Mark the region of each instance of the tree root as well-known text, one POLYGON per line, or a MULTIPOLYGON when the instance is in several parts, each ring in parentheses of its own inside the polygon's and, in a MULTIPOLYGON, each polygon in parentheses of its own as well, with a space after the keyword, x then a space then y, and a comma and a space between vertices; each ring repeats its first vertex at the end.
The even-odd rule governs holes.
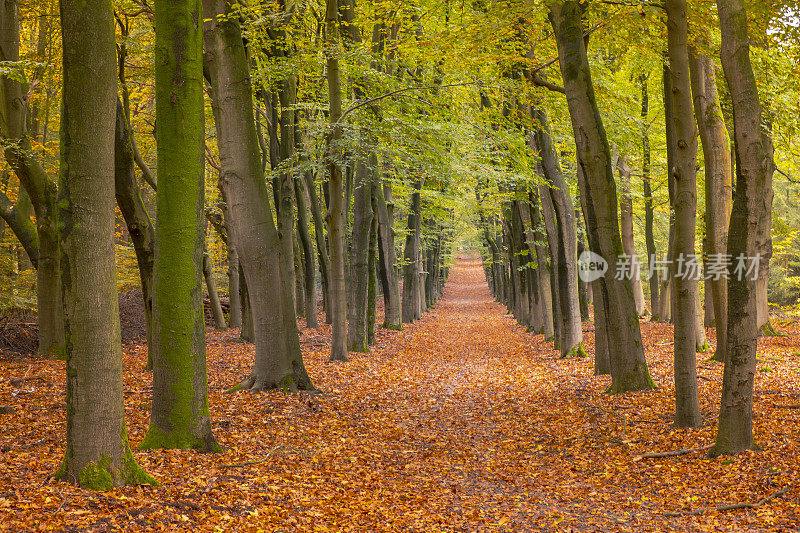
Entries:
POLYGON ((223 392, 223 394, 228 394, 244 390, 253 393, 257 393, 272 390, 277 390, 294 393, 298 392, 302 390, 312 392, 316 390, 310 382, 298 381, 294 375, 286 376, 279 381, 269 380, 257 377, 255 374, 250 374, 248 377, 238 384, 223 392))
POLYGON ((633 458, 634 462, 649 458, 660 458, 680 456, 711 449, 714 445, 710 445, 698 448, 674 450, 675 451, 660 452, 648 453, 637 456, 633 458))
POLYGON ((721 506, 674 512, 665 512, 663 516, 676 517, 692 515, 699 515, 704 513, 713 511, 720 512, 739 509, 751 509, 760 507, 768 502, 785 494, 791 490, 792 486, 787 486, 775 492, 755 503, 751 503, 745 502, 721 506))

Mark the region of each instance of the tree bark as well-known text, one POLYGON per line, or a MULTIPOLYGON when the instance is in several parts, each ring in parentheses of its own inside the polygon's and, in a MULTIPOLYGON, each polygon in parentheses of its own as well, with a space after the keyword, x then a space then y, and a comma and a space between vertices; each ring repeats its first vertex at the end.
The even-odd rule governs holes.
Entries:
POLYGON ((239 267, 239 274, 241 297, 242 324, 240 332, 240 341, 247 343, 255 343, 255 329, 252 308, 250 302, 250 298, 243 267, 240 262, 239 267))
MULTIPOLYGON (((231 327, 237 328, 241 328, 243 324, 243 319, 242 314, 243 306, 241 290, 242 277, 240 274, 240 263, 237 249, 233 242, 231 224, 229 211, 226 200, 224 200, 223 210, 223 220, 228 238, 226 243, 228 255, 229 303, 229 323, 231 327)), ((252 324, 252 317, 250 321, 252 324)))
POLYGON ((227 326, 217 288, 216 282, 214 278, 213 268, 209 258, 208 253, 204 250, 202 262, 203 276, 205 280, 213 317, 214 321, 215 329, 222 331, 227 330, 227 326))
POLYGON ((420 252, 419 247, 420 243, 419 234, 421 230, 420 216, 421 206, 421 198, 420 191, 423 183, 419 180, 414 184, 408 217, 408 233, 406 237, 404 252, 404 268, 402 302, 402 323, 410 323, 419 318, 419 258, 420 252))
POLYGON ((378 232, 379 268, 383 294, 385 319, 382 328, 398 330, 402 329, 401 304, 396 266, 397 262, 395 244, 394 217, 394 206, 391 185, 382 183, 382 179, 378 179, 373 190, 376 198, 376 217, 378 221, 378 232))
MULTIPOLYGON (((732 165, 729 138, 720 106, 716 82, 716 74, 713 60, 690 48, 690 61, 695 113, 703 149, 705 168, 705 187, 706 265, 714 261, 724 264, 723 258, 727 252, 727 237, 732 205, 732 165)), ((705 281, 710 298, 712 320, 716 330, 717 345, 713 359, 722 362, 726 353, 727 333, 727 276, 715 276, 705 281)))
POLYGON ((619 155, 616 162, 622 188, 622 198, 620 202, 620 212, 621 234, 624 252, 631 262, 630 271, 632 287, 637 313, 640 317, 645 316, 647 312, 641 279, 641 269, 635 246, 634 235, 633 204, 633 199, 631 191, 631 170, 624 156, 619 155))
POLYGON ((323 294, 323 303, 326 314, 326 324, 332 324, 332 318, 330 308, 330 275, 331 269, 327 243, 324 230, 325 222, 322 215, 320 200, 318 196, 313 173, 308 171, 304 173, 304 181, 309 198, 309 205, 311 210, 314 229, 315 241, 317 246, 323 294))
POLYGON ((304 311, 307 327, 311 329, 319 328, 317 304, 316 267, 314 245, 309 230, 308 201, 306 188, 302 179, 296 178, 294 182, 295 195, 297 203, 298 217, 297 223, 300 242, 303 250, 303 273, 305 281, 304 302, 304 311))
POLYGON ((330 306, 328 310, 331 315, 333 329, 330 361, 347 361, 347 312, 344 245, 345 239, 344 229, 346 214, 344 207, 345 200, 342 163, 340 155, 337 151, 337 145, 342 136, 342 130, 339 121, 342 115, 342 94, 338 54, 340 47, 337 24, 338 12, 338 0, 326 0, 326 58, 329 106, 329 114, 331 129, 327 139, 327 166, 328 170, 330 203, 327 217, 328 223, 328 235, 330 250, 330 275, 329 298, 330 306))
MULTIPOLYGON (((611 166, 610 151, 596 100, 585 46, 581 3, 575 0, 561 1, 550 0, 548 4, 550 8, 550 18, 555 34, 559 52, 559 60, 577 147, 579 170, 583 174, 581 194, 587 213, 587 228, 590 238, 590 247, 612 266, 623 251, 619 229, 616 189, 611 166)), ((645 360, 638 317, 629 280, 617 280, 614 272, 603 280, 608 329, 608 342, 612 374, 612 382, 609 391, 613 393, 655 388, 645 360)))
POLYGON ((212 434, 207 392, 205 325, 202 297, 202 267, 205 238, 204 191, 204 159, 205 134, 203 81, 202 30, 197 21, 202 18, 201 0, 177 0, 173 3, 156 5, 155 67, 157 128, 156 132, 158 173, 156 239, 153 315, 154 329, 153 374, 153 400, 149 428, 140 446, 144 449, 195 449, 206 452, 222 451, 212 434))
POLYGON ((350 352, 369 353, 367 334, 367 309, 369 282, 369 254, 373 216, 372 207, 372 186, 373 180, 371 166, 377 164, 377 160, 367 161, 365 153, 356 154, 355 169, 354 209, 353 222, 351 262, 349 284, 350 304, 348 308, 348 347, 350 352))
POLYGON ((60 4, 63 50, 62 135, 59 207, 62 286, 66 332, 70 341, 66 346, 66 444, 63 462, 54 477, 94 490, 109 490, 116 486, 158 483, 135 463, 126 434, 123 397, 123 375, 114 246, 114 126, 116 91, 115 60, 115 40, 112 6, 109 2, 91 3, 63 0, 60 4))
MULTIPOLYGON (((280 236, 282 273, 284 283, 291 298, 290 303, 294 314, 297 302, 301 295, 297 293, 294 250, 295 195, 292 172, 289 168, 282 168, 278 176, 277 213, 278 232, 280 236)), ((294 106, 296 102, 296 82, 294 74, 289 74, 283 81, 279 92, 280 112, 280 123, 279 164, 288 166, 295 150, 294 135, 295 127, 294 106)))
POLYGON ((146 329, 146 337, 148 350, 147 369, 152 370, 153 360, 153 306, 154 290, 153 286, 155 253, 155 231, 148 213, 144 205, 135 175, 135 164, 131 139, 131 130, 127 112, 122 102, 117 98, 115 136, 115 191, 116 201, 125 221, 136 254, 141 283, 146 329))
POLYGON ((585 356, 578 290, 577 251, 577 229, 574 214, 574 208, 567 183, 563 176, 559 160, 551 137, 548 117, 543 110, 531 107, 531 113, 534 119, 534 138, 546 183, 544 192, 550 197, 553 208, 554 224, 557 235, 557 246, 553 249, 554 239, 550 239, 552 256, 556 258, 558 309, 561 354, 562 358, 579 357, 585 356))
MULTIPOLYGON (((246 286, 252 319, 256 353, 252 373, 240 384, 241 388, 257 391, 276 388, 292 390, 301 389, 312 390, 313 386, 303 364, 294 309, 282 270, 280 238, 275 225, 267 187, 263 177, 262 161, 255 125, 251 83, 242 36, 237 17, 231 16, 224 0, 205 0, 205 66, 210 81, 221 167, 221 186, 225 191, 230 216, 233 242, 236 247, 243 272, 242 287, 246 286)), ((248 328, 243 324, 242 333, 244 338, 248 328)))
MULTIPOLYGON (((377 217, 373 216, 370 234, 370 242, 368 266, 369 277, 368 281, 367 302, 367 318, 366 322, 367 340, 368 345, 374 345, 376 341, 375 335, 376 317, 377 281, 378 247, 378 221, 377 217)), ((373 192, 372 202, 373 214, 376 209, 376 198, 373 192)), ((380 186, 380 180, 373 180, 373 189, 380 186)))
MULTIPOLYGON (((675 184, 674 204, 675 230, 675 257, 678 262, 696 260, 695 241, 697 206, 696 175, 697 141, 697 130, 693 114, 688 48, 688 28, 686 0, 666 0, 668 39, 668 52, 670 65, 671 89, 669 96, 673 105, 671 117, 675 134, 673 166, 669 170, 675 184)), ((698 289, 697 279, 700 275, 685 268, 683 272, 678 271, 674 277, 674 371, 676 407, 674 425, 678 427, 700 427, 703 421, 700 410, 696 364, 697 305, 698 289)))
POLYGON ((647 256, 649 271, 649 283, 651 318, 655 321, 659 319, 657 315, 660 307, 659 296, 659 274, 654 268, 653 262, 657 260, 656 255, 657 253, 654 234, 654 211, 651 180, 651 147, 649 131, 649 73, 641 76, 639 80, 641 85, 641 106, 642 170, 644 204, 645 222, 645 236, 647 256))
MULTIPOLYGON (((769 139, 762 126, 763 117, 756 81, 750 61, 747 11, 741 0, 718 0, 717 5, 720 20, 722 39, 721 53, 724 72, 732 97, 734 113, 734 135, 736 143, 736 182, 728 243, 728 253, 737 258, 741 255, 755 258, 768 238, 772 203, 772 177, 774 169, 769 139)), ((758 330, 756 300, 756 280, 749 276, 738 276, 731 266, 728 284, 728 335, 717 438, 710 455, 735 454, 755 447, 752 430, 753 410, 753 391, 756 360, 758 330)))
POLYGON ((538 192, 529 194, 529 204, 531 222, 531 226, 534 230, 533 238, 529 237, 529 242, 534 242, 537 264, 537 274, 542 325, 542 333, 547 341, 553 339, 555 334, 551 283, 552 279, 548 248, 545 244, 546 236, 541 216, 538 192))

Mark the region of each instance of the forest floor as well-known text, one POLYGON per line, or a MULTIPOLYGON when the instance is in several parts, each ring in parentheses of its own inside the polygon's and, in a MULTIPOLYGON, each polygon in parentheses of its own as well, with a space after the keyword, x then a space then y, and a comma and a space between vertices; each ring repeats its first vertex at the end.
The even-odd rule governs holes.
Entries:
MULTIPOLYGON (((706 425, 696 430, 671 429, 673 403, 671 326, 642 322, 644 342, 658 391, 610 396, 604 393, 610 379, 592 376, 593 327, 586 324, 588 359, 563 361, 543 338, 525 332, 489 294, 479 262, 463 258, 453 269, 442 300, 423 319, 399 332, 381 330, 371 355, 352 354, 348 364, 327 364, 330 328, 301 331, 307 368, 320 393, 222 394, 247 374, 253 359, 253 346, 237 342, 237 330, 208 333, 210 400, 214 433, 227 452, 206 455, 182 451, 134 451, 137 461, 161 482, 161 487, 130 487, 97 494, 51 479, 64 453, 64 364, 11 354, 0 355, 0 405, 13 410, 0 416, 0 530, 375 531, 796 531, 800 526, 800 420, 800 324, 787 320, 778 325, 788 336, 762 340, 757 378, 755 433, 763 451, 710 460, 702 450, 676 457, 642 458, 642 454, 708 446, 714 441, 722 365, 699 363, 701 399, 706 425), (740 503, 755 503, 783 489, 789 490, 757 507, 718 512, 709 508, 740 503)), ((131 443, 138 444, 148 426, 152 377, 143 370, 147 348, 139 343, 125 345, 125 408, 131 443)))

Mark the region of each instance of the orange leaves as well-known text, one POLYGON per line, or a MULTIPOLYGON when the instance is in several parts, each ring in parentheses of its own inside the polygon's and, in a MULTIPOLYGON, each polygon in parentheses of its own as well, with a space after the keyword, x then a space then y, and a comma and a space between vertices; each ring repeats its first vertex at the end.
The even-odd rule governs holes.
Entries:
MULTIPOLYGON (((0 359, 0 403, 17 413, 0 415, 0 529, 19 530, 59 529, 176 531, 553 531, 622 531, 790 529, 798 527, 797 493, 790 492, 759 507, 685 516, 687 512, 741 502, 756 502, 784 486, 800 486, 797 470, 799 423, 796 411, 776 407, 800 402, 796 353, 800 352, 800 329, 796 323, 786 324, 791 337, 763 339, 759 357, 773 370, 757 374, 756 436, 765 451, 709 460, 702 451, 671 457, 639 459, 644 454, 702 447, 714 439, 722 366, 701 362, 701 401, 707 424, 698 430, 672 430, 672 381, 670 325, 643 323, 643 338, 658 391, 617 396, 603 394, 609 379, 592 377, 592 360, 560 360, 549 344, 516 325, 489 296, 478 263, 460 263, 437 308, 401 332, 380 331, 372 355, 352 355, 348 364, 327 363, 330 328, 302 332, 308 370, 321 393, 221 394, 251 369, 253 346, 237 343, 235 331, 209 334, 208 349, 211 411, 214 435, 227 450, 219 456, 175 451, 134 452, 138 462, 163 483, 162 488, 134 487, 96 494, 48 479, 63 454, 63 363, 0 359), (26 395, 13 394, 23 388, 34 388, 26 395)), ((138 443, 148 425, 151 376, 142 370, 147 351, 137 344, 126 347, 126 416, 132 443, 138 443)))

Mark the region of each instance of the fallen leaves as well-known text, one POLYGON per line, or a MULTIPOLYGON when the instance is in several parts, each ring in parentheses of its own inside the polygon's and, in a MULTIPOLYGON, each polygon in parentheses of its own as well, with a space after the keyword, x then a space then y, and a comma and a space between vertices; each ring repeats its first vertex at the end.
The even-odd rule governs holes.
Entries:
MULTIPOLYGON (((49 479, 64 454, 63 363, 8 357, 0 358, 0 405, 10 406, 15 413, 0 415, 0 529, 18 530, 367 531, 549 531, 790 530, 798 527, 797 493, 792 489, 754 508, 718 509, 727 505, 756 502, 785 488, 798 486, 798 412, 788 408, 800 399, 796 353, 800 350, 800 329, 795 322, 784 326, 791 336, 761 340, 760 356, 769 357, 770 372, 757 373, 755 435, 763 451, 712 460, 701 452, 637 461, 646 454, 695 449, 714 441, 722 365, 702 362, 701 401, 707 424, 696 430, 677 430, 670 427, 673 404, 671 326, 643 322, 644 343, 659 391, 610 396, 603 393, 609 379, 592 377, 592 360, 562 360, 543 339, 525 332, 490 298, 478 262, 455 266, 443 300, 427 315, 401 332, 380 331, 372 355, 352 354, 348 364, 327 364, 330 328, 302 332, 307 367, 320 393, 221 394, 251 369, 253 346, 236 343, 232 332, 209 334, 208 350, 211 410, 214 434, 227 451, 213 456, 177 450, 134 452, 139 463, 164 484, 160 488, 130 487, 97 494, 49 479), (34 388, 26 395, 13 391, 34 388)), ((145 352, 140 345, 128 345, 125 358, 126 414, 131 441, 138 444, 146 431, 150 405, 150 375, 143 371, 145 352)), ((586 344, 591 353, 593 328, 588 324, 586 344)))

